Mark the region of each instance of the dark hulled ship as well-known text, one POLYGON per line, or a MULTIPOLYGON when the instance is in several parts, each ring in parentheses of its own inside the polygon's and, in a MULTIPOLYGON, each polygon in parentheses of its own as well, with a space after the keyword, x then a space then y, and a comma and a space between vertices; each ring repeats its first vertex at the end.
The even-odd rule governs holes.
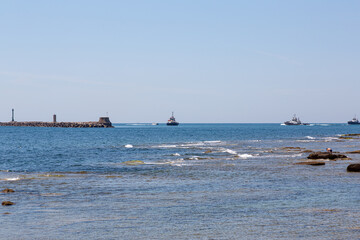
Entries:
POLYGON ((348 121, 348 124, 352 125, 356 125, 360 124, 360 123, 357 117, 355 116, 352 120, 348 121))
POLYGON ((172 116, 170 118, 167 123, 168 126, 176 126, 180 124, 175 120, 174 114, 173 116, 173 112, 172 111, 172 116))

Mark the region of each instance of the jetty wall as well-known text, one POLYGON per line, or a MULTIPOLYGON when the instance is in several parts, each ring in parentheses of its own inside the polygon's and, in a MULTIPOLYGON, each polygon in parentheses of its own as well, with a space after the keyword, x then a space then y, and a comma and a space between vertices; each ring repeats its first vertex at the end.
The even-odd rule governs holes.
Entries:
POLYGON ((107 123, 91 122, 36 122, 38 121, 30 122, 19 122, 13 121, 15 122, 0 122, 0 126, 11 126, 32 127, 52 127, 73 128, 111 128, 113 127, 111 123, 107 123))
POLYGON ((54 121, 52 122, 31 121, 17 122, 18 121, 4 122, 0 122, 0 126, 12 126, 31 127, 52 127, 73 128, 113 128, 112 124, 109 119, 108 117, 101 117, 98 122, 56 122, 56 117, 54 117, 54 121))

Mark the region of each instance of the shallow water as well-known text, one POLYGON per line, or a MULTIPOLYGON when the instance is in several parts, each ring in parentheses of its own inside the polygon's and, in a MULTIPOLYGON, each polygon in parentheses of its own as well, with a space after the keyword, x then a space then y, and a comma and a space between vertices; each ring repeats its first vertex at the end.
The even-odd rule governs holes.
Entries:
POLYGON ((12 127, 0 127, 0 187, 15 189, 15 193, 0 193, 0 199, 15 202, 13 206, 1 206, 0 217, 5 227, 0 229, 0 236, 4 239, 225 239, 360 239, 360 190, 358 186, 360 174, 345 172, 349 163, 360 162, 360 154, 351 154, 352 160, 327 161, 325 166, 306 166, 293 164, 309 156, 304 150, 324 151, 329 146, 335 151, 344 152, 360 149, 360 139, 339 139, 339 134, 360 133, 360 127, 337 124, 302 126, 281 126, 277 124, 182 124, 176 127, 135 124, 116 124, 114 129, 75 129, 12 127))

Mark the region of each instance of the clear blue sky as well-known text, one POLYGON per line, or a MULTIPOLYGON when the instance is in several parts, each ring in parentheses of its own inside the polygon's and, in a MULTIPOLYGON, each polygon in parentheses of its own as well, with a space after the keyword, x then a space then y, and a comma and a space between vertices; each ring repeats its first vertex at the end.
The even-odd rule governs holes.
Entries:
POLYGON ((108 113, 112 122, 166 122, 173 110, 179 122, 282 122, 290 119, 295 112, 306 122, 345 122, 360 112, 359 96, 360 84, 360 1, 319 1, 315 0, 293 1, 222 1, 200 0, 162 1, 92 1, 0 0, 0 121, 9 121, 11 117, 11 108, 15 108, 17 121, 31 120, 52 121, 52 114, 56 113, 59 121, 82 121, 95 120, 108 113))

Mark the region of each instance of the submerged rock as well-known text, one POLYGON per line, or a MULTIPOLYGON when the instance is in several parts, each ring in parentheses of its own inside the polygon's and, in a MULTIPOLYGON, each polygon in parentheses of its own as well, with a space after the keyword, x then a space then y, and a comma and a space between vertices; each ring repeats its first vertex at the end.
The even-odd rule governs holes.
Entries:
POLYGON ((4 206, 14 205, 14 203, 10 201, 3 201, 2 204, 4 206))
POLYGON ((344 134, 341 136, 360 136, 360 134, 356 133, 357 134, 344 134))
POLYGON ((321 161, 306 161, 302 162, 294 163, 297 165, 310 165, 314 166, 325 165, 325 162, 321 161))
POLYGON ((287 151, 287 152, 291 152, 296 151, 294 152, 299 152, 303 150, 304 150, 304 148, 298 147, 283 147, 280 149, 287 151))
POLYGON ((282 149, 287 149, 296 150, 300 150, 304 148, 299 147, 282 147, 282 149))
POLYGON ((139 160, 133 160, 129 161, 123 162, 123 164, 128 165, 140 165, 145 164, 143 161, 139 160))
POLYGON ((1 191, 4 193, 9 193, 16 192, 12 189, 9 189, 7 188, 1 191))
POLYGON ((360 154, 360 150, 354 150, 356 151, 345 152, 348 154, 360 154))
POLYGON ((62 178, 60 177, 65 177, 65 175, 61 174, 40 174, 39 177, 55 177, 53 178, 57 177, 62 178))
POLYGON ((303 150, 302 153, 312 153, 314 151, 310 150, 303 150))
POLYGON ((347 171, 350 172, 360 172, 360 164, 351 164, 347 167, 347 171))
POLYGON ((311 159, 328 159, 332 160, 340 158, 341 159, 347 158, 347 156, 345 155, 332 153, 324 152, 315 152, 313 153, 312 153, 306 158, 311 159))

